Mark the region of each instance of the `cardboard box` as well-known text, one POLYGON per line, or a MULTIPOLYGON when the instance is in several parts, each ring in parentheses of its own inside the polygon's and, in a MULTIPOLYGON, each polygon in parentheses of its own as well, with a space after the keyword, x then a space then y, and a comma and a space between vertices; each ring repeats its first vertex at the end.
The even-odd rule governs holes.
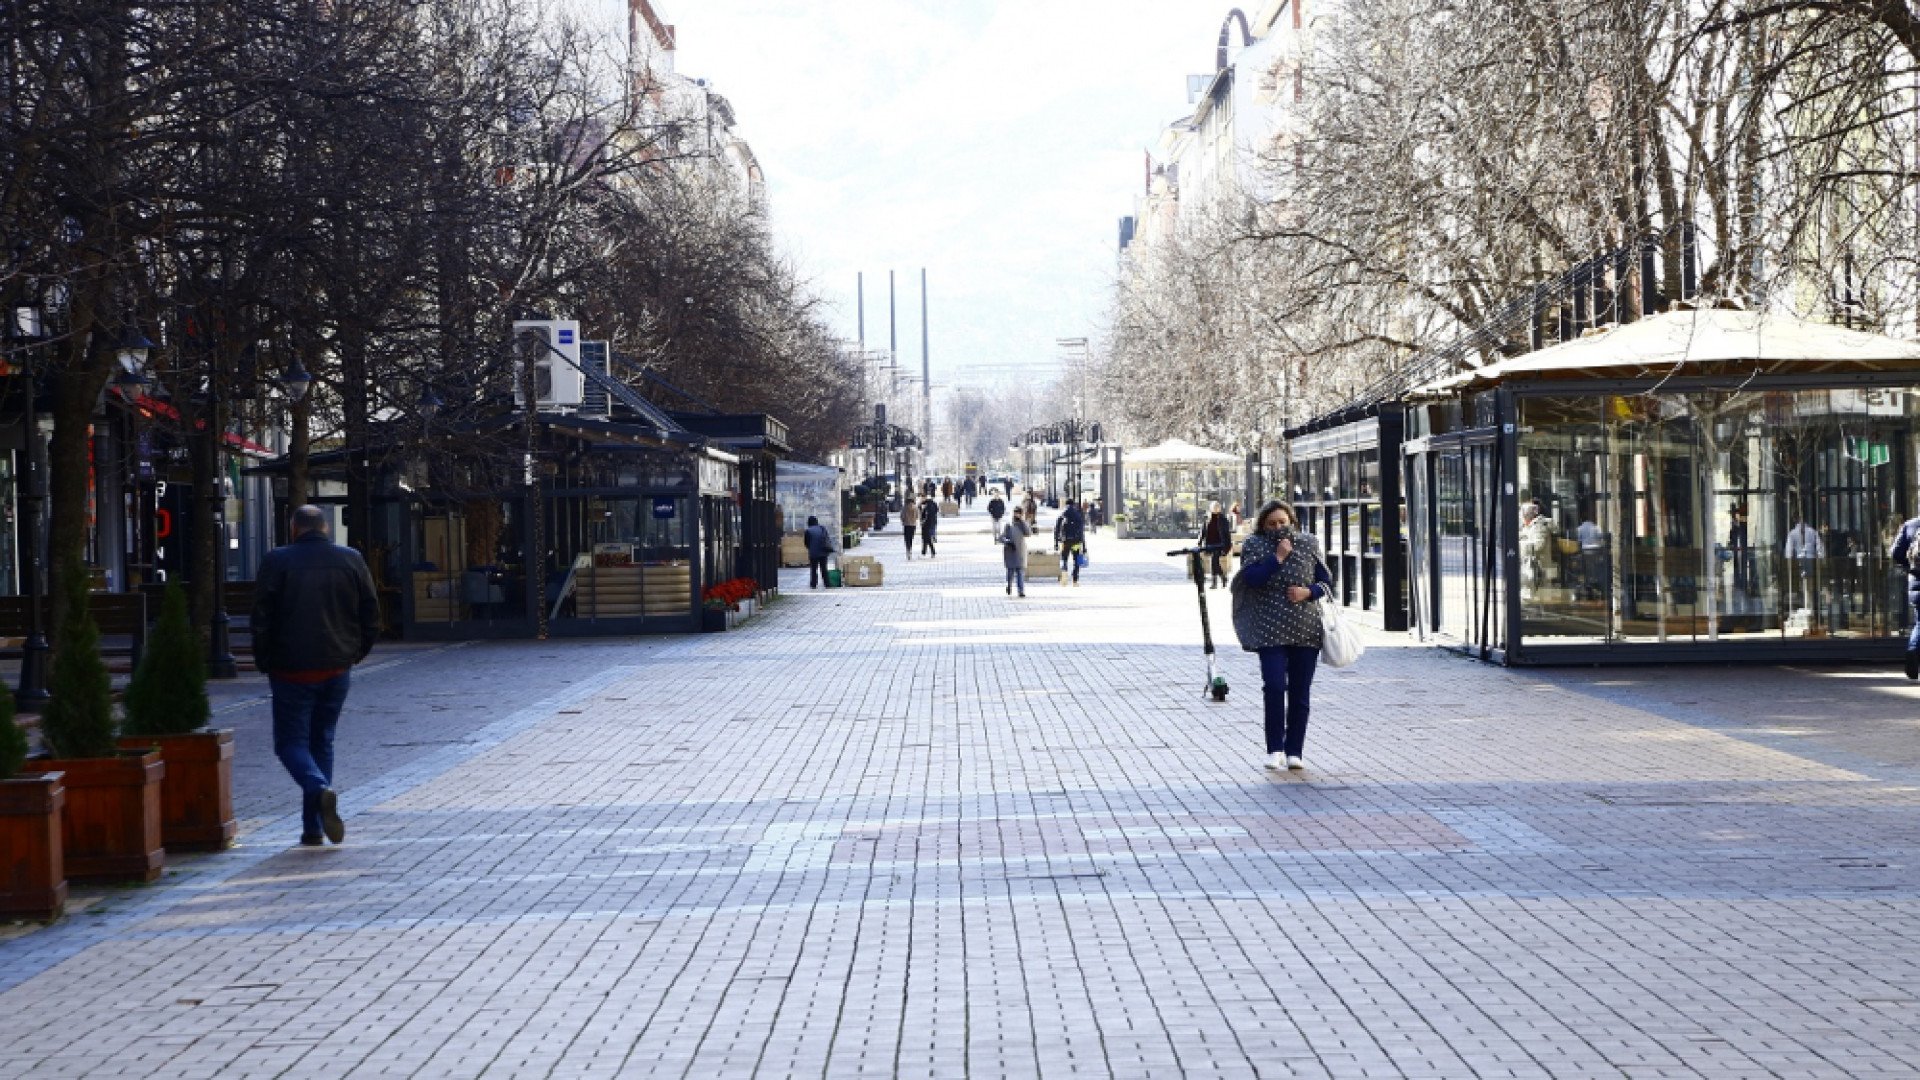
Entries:
POLYGON ((856 556, 842 559, 840 565, 843 585, 850 587, 878 587, 884 584, 884 566, 876 559, 869 556, 856 556))
POLYGON ((787 535, 782 538, 780 549, 780 566, 791 568, 808 566, 809 562, 804 537, 799 535, 787 535))

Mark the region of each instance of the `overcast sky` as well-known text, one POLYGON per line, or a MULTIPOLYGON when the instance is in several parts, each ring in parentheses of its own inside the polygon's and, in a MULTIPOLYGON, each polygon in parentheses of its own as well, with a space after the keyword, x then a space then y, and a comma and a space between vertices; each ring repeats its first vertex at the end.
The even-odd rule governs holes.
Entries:
POLYGON ((1095 336, 1110 297, 1118 226, 1143 182, 1142 154, 1186 107, 1186 75, 1212 71, 1218 29, 1231 3, 1187 0, 656 0, 664 19, 677 27, 679 72, 708 79, 730 102, 765 171, 777 231, 787 252, 830 305, 832 324, 851 340, 855 335, 855 274, 866 271, 868 345, 886 347, 886 271, 898 275, 899 354, 919 366, 919 269, 928 270, 935 384, 997 383, 1013 376, 1007 364, 1053 365, 1056 337, 1095 336))

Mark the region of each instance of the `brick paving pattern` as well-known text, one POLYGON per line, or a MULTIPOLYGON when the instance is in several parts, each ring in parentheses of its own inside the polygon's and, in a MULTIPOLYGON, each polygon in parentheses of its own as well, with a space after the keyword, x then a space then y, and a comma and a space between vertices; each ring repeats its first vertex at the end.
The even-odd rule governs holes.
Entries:
POLYGON ((258 683, 225 692, 222 721, 240 729, 241 848, 182 861, 158 886, 82 893, 84 912, 0 942, 0 1077, 735 1077, 1815 1077, 1920 1075, 1920 692, 1896 674, 1857 669, 1502 671, 1381 634, 1355 669, 1321 672, 1304 774, 1262 769, 1255 664, 1227 642, 1228 704, 1204 702, 1193 592, 1159 542, 1094 539, 1083 587, 1033 582, 1027 601, 1008 599, 980 510, 943 525, 939 559, 906 561, 891 529, 860 549, 887 562, 886 587, 812 592, 789 570, 784 598, 738 631, 698 638, 493 644, 385 650, 360 675, 342 727, 343 847, 295 849, 294 791, 272 760, 258 683))

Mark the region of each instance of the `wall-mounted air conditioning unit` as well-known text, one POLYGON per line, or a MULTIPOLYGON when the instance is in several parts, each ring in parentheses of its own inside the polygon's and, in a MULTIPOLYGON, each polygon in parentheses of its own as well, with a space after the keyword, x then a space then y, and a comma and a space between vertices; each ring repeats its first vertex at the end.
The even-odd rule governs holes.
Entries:
POLYGON ((526 320, 513 323, 515 359, 515 405, 521 408, 525 406, 520 375, 523 364, 532 363, 535 398, 539 409, 575 409, 581 405, 584 397, 586 379, 581 369, 581 341, 578 321, 569 320, 526 320))

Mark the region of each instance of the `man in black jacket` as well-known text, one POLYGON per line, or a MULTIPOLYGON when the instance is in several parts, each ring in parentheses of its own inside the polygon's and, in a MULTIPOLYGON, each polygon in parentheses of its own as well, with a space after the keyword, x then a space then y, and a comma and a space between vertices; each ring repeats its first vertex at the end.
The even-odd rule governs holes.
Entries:
POLYGON ((1055 521, 1054 538, 1061 555, 1061 572, 1064 577, 1070 573, 1073 586, 1079 585, 1080 569, 1080 556, 1085 550, 1085 518, 1076 501, 1069 497, 1061 514, 1055 521))
POLYGON ((820 523, 817 516, 809 516, 803 537, 809 560, 809 589, 829 584, 828 571, 828 562, 834 551, 832 540, 827 530, 820 523))
POLYGON ((338 845, 345 837, 332 784, 334 731, 349 688, 349 670, 369 653, 380 629, 379 605, 371 575, 357 551, 331 543, 325 511, 309 504, 294 511, 291 522, 292 542, 267 554, 258 571, 252 626, 255 663, 271 680, 275 754, 303 791, 302 845, 319 846, 323 837, 338 845))

